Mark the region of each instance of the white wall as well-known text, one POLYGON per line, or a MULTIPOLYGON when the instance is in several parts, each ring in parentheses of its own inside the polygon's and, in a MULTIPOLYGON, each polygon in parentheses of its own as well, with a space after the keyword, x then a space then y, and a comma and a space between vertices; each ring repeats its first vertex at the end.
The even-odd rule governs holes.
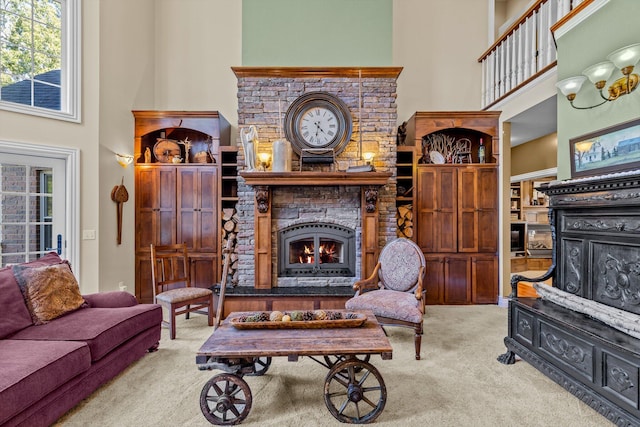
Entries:
POLYGON ((393 63, 404 68, 398 80, 398 119, 400 123, 406 120, 417 111, 479 110, 481 105, 482 75, 481 65, 476 60, 490 44, 487 39, 488 30, 487 15, 488 5, 485 1, 471 0, 395 0, 393 11, 393 63))
POLYGON ((110 0, 100 2, 100 89, 99 162, 100 180, 97 190, 100 207, 99 244, 100 252, 100 291, 115 290, 121 281, 133 294, 135 269, 134 258, 135 243, 134 214, 134 169, 132 165, 124 169, 115 162, 114 153, 133 154, 133 139, 134 125, 132 109, 154 109, 155 97, 154 82, 156 69, 154 46, 155 10, 156 2, 152 0, 110 0), (123 208, 122 244, 118 246, 116 240, 117 234, 116 205, 110 198, 112 188, 123 180, 130 196, 123 208))

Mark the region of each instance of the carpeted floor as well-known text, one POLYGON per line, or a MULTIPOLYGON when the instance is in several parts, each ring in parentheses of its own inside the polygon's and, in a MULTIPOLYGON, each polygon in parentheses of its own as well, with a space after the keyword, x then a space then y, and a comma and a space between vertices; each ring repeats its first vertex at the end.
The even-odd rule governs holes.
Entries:
MULTIPOLYGON (((389 338, 394 349, 393 360, 381 360, 379 356, 373 356, 370 361, 381 373, 387 388, 388 399, 384 410, 374 423, 381 426, 556 426, 571 427, 611 426, 608 421, 525 362, 519 361, 515 365, 505 366, 495 360, 504 350, 503 339, 507 331, 507 309, 496 306, 427 306, 421 361, 414 360, 412 331, 402 328, 388 328, 389 338)), ((213 330, 206 325, 205 316, 194 315, 190 320, 179 320, 176 340, 170 341, 164 329, 159 351, 146 356, 64 416, 55 426, 63 426, 205 426, 210 425, 199 410, 199 393, 208 379, 221 371, 198 371, 194 355, 213 330)), ((324 405, 323 386, 327 369, 307 357, 292 363, 282 357, 275 358, 267 374, 259 377, 245 377, 253 396, 252 410, 242 424, 248 426, 340 426, 324 405)))

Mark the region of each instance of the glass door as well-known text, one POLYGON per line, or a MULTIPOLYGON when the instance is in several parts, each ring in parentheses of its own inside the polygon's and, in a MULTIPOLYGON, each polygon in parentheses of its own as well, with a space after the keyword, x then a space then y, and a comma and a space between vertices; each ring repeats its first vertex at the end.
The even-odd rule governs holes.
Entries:
POLYGON ((51 251, 56 251, 62 258, 66 258, 66 246, 65 159, 4 153, 3 152, 0 163, 0 266, 34 260, 51 251))

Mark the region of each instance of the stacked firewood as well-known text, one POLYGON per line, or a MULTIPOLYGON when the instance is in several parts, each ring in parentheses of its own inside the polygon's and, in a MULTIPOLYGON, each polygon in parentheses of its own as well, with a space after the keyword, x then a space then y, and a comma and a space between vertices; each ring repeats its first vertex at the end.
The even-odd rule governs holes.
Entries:
MULTIPOLYGON (((222 248, 226 248, 229 238, 234 240, 232 247, 235 248, 237 243, 236 241, 238 232, 238 216, 235 208, 223 208, 222 213, 222 248)), ((235 249, 230 253, 231 260, 228 272, 228 280, 234 287, 238 282, 238 255, 235 249)), ((224 265, 226 254, 223 253, 222 261, 222 265, 224 265)))
POLYGON ((413 238, 413 213, 411 204, 406 205, 401 205, 397 207, 396 217, 397 225, 397 230, 396 234, 399 237, 413 238))

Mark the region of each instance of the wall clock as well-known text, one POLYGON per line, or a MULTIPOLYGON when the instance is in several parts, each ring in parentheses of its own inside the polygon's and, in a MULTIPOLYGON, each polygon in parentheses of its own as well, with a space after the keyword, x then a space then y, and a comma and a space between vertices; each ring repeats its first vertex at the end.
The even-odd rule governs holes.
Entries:
POLYGON ((304 153, 305 162, 328 162, 333 161, 333 154, 337 155, 345 149, 351 137, 352 131, 352 120, 350 112, 346 104, 338 97, 326 92, 309 92, 296 99, 287 110, 284 120, 284 130, 286 138, 292 143, 293 149, 299 156, 305 148, 313 150, 304 153), (330 153, 332 148, 335 153, 330 153))

